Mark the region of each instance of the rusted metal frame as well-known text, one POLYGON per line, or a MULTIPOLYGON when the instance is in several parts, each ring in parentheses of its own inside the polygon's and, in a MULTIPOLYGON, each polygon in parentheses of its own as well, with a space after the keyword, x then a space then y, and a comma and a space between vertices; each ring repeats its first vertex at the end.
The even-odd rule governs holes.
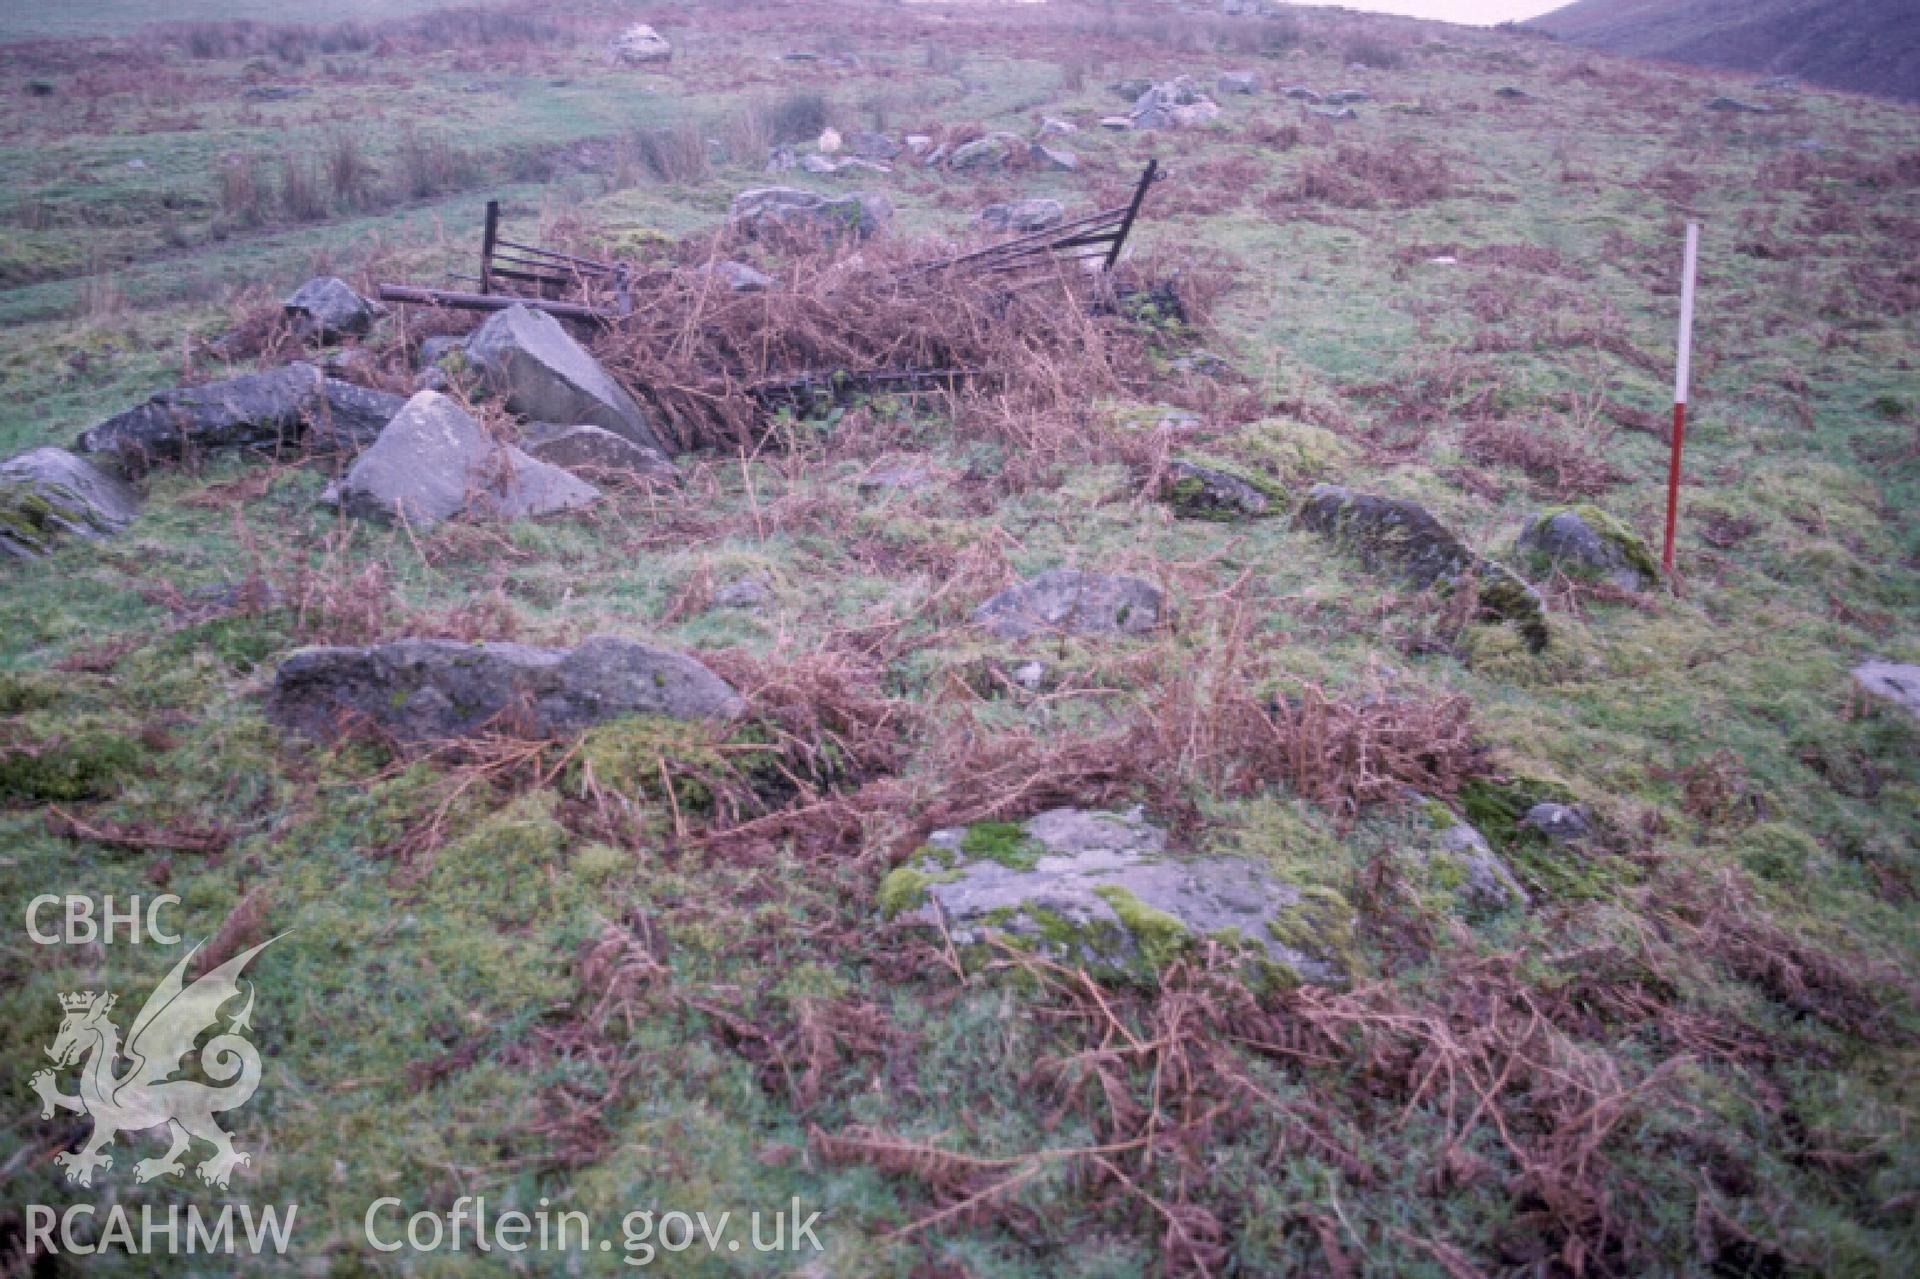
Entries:
POLYGON ((501 238, 496 241, 496 247, 521 254, 533 255, 570 265, 590 274, 613 274, 617 269, 616 265, 576 256, 534 245, 508 240, 501 238))
POLYGON ((1043 254, 1051 251, 1054 241, 1067 234, 1089 233, 1106 224, 1116 224, 1126 211, 1122 207, 1091 215, 977 250, 911 268, 904 274, 914 276, 940 270, 973 265, 996 257, 1029 254, 1043 254))
POLYGON ((490 294, 492 290, 492 265, 497 239, 500 208, 498 200, 491 200, 487 203, 484 224, 480 282, 482 294, 490 294))
POLYGON ((1116 265, 1148 190, 1158 174, 1158 159, 1154 158, 1149 161, 1127 209, 1125 217, 1115 237, 1103 269, 1109 271, 1116 265))
POLYGON ((515 306, 524 306, 562 318, 600 324, 614 324, 620 319, 618 315, 585 304, 494 293, 472 293, 387 283, 383 283, 377 289, 379 300, 408 304, 427 305, 486 312, 502 311, 515 306))

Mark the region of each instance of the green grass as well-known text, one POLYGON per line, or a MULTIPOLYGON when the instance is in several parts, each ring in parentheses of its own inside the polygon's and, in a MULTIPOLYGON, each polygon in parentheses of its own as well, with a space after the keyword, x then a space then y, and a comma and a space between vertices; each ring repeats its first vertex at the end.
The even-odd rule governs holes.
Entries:
MULTIPOLYGON (((1564 1036, 1565 1065, 1604 1061, 1622 1090, 1673 1061, 1612 1131, 1596 1172, 1641 1252, 1605 1255, 1618 1271, 1910 1273, 1918 1263, 1913 1008, 1899 1002, 1920 966, 1920 728, 1851 694, 1847 671, 1866 655, 1920 662, 1914 449, 1919 357, 1899 265, 1911 259, 1912 164, 1890 183, 1871 171, 1920 151, 1911 109, 1811 92, 1758 125, 1698 109, 1715 81, 1585 56, 1504 33, 1450 34, 1454 52, 1405 50, 1405 66, 1364 77, 1377 96, 1436 108, 1321 125, 1270 89, 1343 83, 1346 26, 1366 19, 1307 13, 1298 55, 1184 49, 1148 19, 873 8, 673 11, 680 55, 666 69, 616 71, 600 41, 631 12, 593 8, 561 40, 486 58, 454 47, 388 58, 373 50, 294 67, 158 51, 139 83, 84 83, 59 57, 10 49, 0 71, 0 452, 65 442, 171 383, 190 340, 324 268, 350 277, 427 280, 471 267, 482 206, 534 235, 582 223, 617 244, 715 229, 733 193, 764 176, 757 157, 729 155, 694 183, 618 176, 595 148, 688 118, 721 140, 751 102, 818 86, 839 129, 966 123, 1028 130, 1042 114, 1078 113, 1078 172, 978 178, 901 167, 881 185, 900 207, 900 233, 959 234, 994 199, 1045 193, 1082 212, 1126 186, 1150 154, 1174 172, 1142 222, 1141 252, 1218 254, 1229 285, 1206 339, 1247 381, 1243 403, 1203 402, 1194 456, 1223 458, 1292 500, 1326 479, 1423 503, 1497 559, 1533 512, 1589 501, 1652 543, 1659 536, 1666 448, 1602 401, 1659 419, 1666 397, 1679 227, 1706 225, 1680 583, 1631 602, 1552 593, 1553 644, 1534 656, 1508 627, 1446 629, 1433 610, 1284 519, 1178 520, 1126 466, 1098 456, 1038 486, 994 485, 1016 459, 973 424, 881 405, 796 457, 684 458, 688 494, 663 506, 624 496, 592 518, 419 536, 338 521, 314 505, 326 476, 293 466, 247 497, 223 489, 260 478, 259 463, 155 474, 142 517, 121 537, 0 568, 0 894, 15 919, 35 893, 182 896, 177 925, 190 939, 218 930, 251 891, 269 933, 286 932, 257 962, 261 1095, 237 1116, 238 1199, 301 1203, 301 1263, 337 1274, 515 1273, 502 1259, 385 1258, 359 1241, 366 1201, 383 1193, 443 1209, 459 1194, 582 1207, 602 1225, 634 1207, 827 1212, 821 1274, 904 1274, 921 1262, 983 1275, 1157 1274, 1163 1219, 1074 1158, 1035 1157, 1110 1141, 1127 1128, 1109 1094, 1056 1072, 1088 1050, 1086 1011, 1028 973, 962 981, 883 918, 909 903, 886 850, 906 851, 928 834, 921 805, 955 780, 943 752, 960 733, 1061 742, 1165 702, 1180 678, 1313 683, 1358 702, 1465 695, 1486 749, 1483 771, 1518 785, 1474 788, 1455 806, 1507 854, 1536 900, 1494 920, 1452 916, 1445 868, 1427 873, 1425 807, 1315 805, 1269 780, 1246 795, 1187 788, 1174 842, 1183 849, 1257 858, 1335 920, 1353 995, 1432 1009, 1466 1029, 1488 972, 1507 973, 1564 1036), (284 651, 327 630, 291 609, 205 618, 168 605, 254 571, 386 593, 378 629, 569 642, 600 631, 784 667, 907 617, 860 678, 913 706, 897 761, 898 804, 844 841, 782 833, 749 854, 701 841, 735 760, 770 791, 761 740, 623 724, 592 735, 575 757, 454 793, 447 763, 313 748, 263 718, 260 697, 284 651), (957 625, 984 594, 942 595, 967 552, 1004 564, 1006 579, 1064 565, 1141 573, 1167 582, 1178 626, 1145 644, 993 645, 957 625), (1819 981, 1797 994, 1688 931, 1674 874, 1734 876, 1754 911, 1885 1003, 1878 1026, 1847 1023, 1819 981), (353 126, 376 172, 376 199, 297 225, 279 214, 242 226, 219 203, 220 165, 315 147, 353 126), (1094 128, 1109 80, 1260 65, 1270 90, 1181 135, 1113 135, 1094 128), (1402 143, 1446 157, 1452 194, 1370 206, 1267 198, 1314 162, 1402 143), (1024 1173, 978 1211, 896 1235, 986 1182, 826 1158, 814 1135, 864 1131, 989 1159, 1024 1173), (1596 495, 1554 485, 1465 448, 1481 416, 1601 457, 1619 477, 1596 495), (234 837, 224 854, 144 852, 51 832, 47 805, 136 830, 220 826, 234 837), (398 131, 410 121, 474 157, 458 183, 430 197, 403 195, 398 131), (1552 795, 1585 805, 1606 834, 1578 853, 1532 841, 1504 800, 1552 795), (1666 1040, 1651 1016, 1616 1016, 1595 982, 1683 1010, 1702 1033, 1751 1036, 1755 1057, 1666 1040), (980 697, 974 673, 1039 657, 1068 691, 980 697), (855 482, 885 452, 952 478, 900 495, 861 496, 855 482), (677 608, 700 585, 756 575, 775 585, 764 611, 677 608), (858 67, 780 62, 794 48, 847 47, 858 67), (311 91, 259 103, 239 92, 255 78, 311 91), (1648 177, 1684 163, 1702 185, 1690 195, 1648 177), (429 854, 409 837, 437 813, 445 838, 429 854), (957 71, 926 61, 935 37, 962 50, 957 71), (1300 126, 1297 143, 1269 147, 1254 132, 1300 126), (1491 95, 1504 82, 1536 94, 1511 106, 1491 95)), ((1347 1041, 1327 1061, 1267 1057, 1183 1023, 1231 1107, 1190 1166, 1169 1148, 1141 1169, 1159 1193, 1218 1213, 1228 1256, 1246 1274, 1327 1270, 1327 1233, 1368 1274, 1444 1274, 1430 1240, 1488 1271, 1547 1263, 1519 1169, 1486 1116, 1449 1143, 1442 1101, 1395 1094, 1391 1068, 1347 1041)), ((0 931, 8 1146, 50 1142, 26 1082, 58 1022, 60 991, 111 986, 124 1010, 176 960, 170 949, 34 947, 18 929, 0 931)), ((7 17, 5 37, 125 31, 139 7, 7 17)), ((1117 434, 1192 396, 1163 369, 1108 406, 1117 434)), ((1021 864, 1028 805, 972 824, 965 852, 1021 864)), ((10 1201, 82 1200, 42 1155, 11 1171, 10 1201)), ((1112 1067, 1112 1086, 1145 1108, 1171 1083, 1143 1060, 1112 1067)), ((124 1203, 213 1196, 134 1186, 130 1137, 109 1177, 124 1203)), ((770 1259, 673 1258, 670 1273, 779 1269, 770 1259)), ((1159 1035, 1148 995, 1113 993, 1143 1041, 1159 1035)), ((582 1273, 619 1273, 618 1256, 579 1258, 582 1273)))

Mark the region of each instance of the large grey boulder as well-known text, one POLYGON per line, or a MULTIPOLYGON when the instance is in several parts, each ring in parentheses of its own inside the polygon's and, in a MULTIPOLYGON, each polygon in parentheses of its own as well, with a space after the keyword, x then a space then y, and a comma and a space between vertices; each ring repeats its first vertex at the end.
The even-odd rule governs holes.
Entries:
POLYGON ((401 398, 327 378, 315 365, 299 362, 218 382, 169 390, 80 434, 75 451, 111 456, 119 467, 136 472, 160 461, 175 461, 189 455, 235 449, 274 451, 283 449, 354 448, 373 438, 404 402, 401 398))
POLYGON ((296 331, 303 337, 323 342, 367 333, 383 309, 359 294, 343 280, 336 277, 318 277, 307 282, 283 302, 284 310, 293 321, 296 331))
POLYGON ((413 397, 357 460, 339 486, 337 497, 346 511, 359 517, 426 527, 457 516, 511 519, 579 509, 599 499, 599 491, 561 468, 536 459, 514 447, 497 443, 459 404, 435 391, 423 391, 413 397))
POLYGON ((978 219, 988 226, 999 230, 1026 233, 1041 231, 1056 225, 1064 219, 1065 211, 1061 201, 1045 198, 1029 198, 990 205, 981 211, 978 219))
POLYGON ((1338 485, 1320 484, 1311 489, 1295 523, 1357 553, 1369 571, 1391 574, 1416 589, 1453 588, 1471 580, 1477 587, 1481 612, 1492 617, 1513 621, 1535 651, 1545 648, 1549 635, 1544 602, 1533 588, 1504 566, 1479 556, 1424 508, 1410 501, 1357 493, 1338 485))
POLYGON ((1581 580, 1606 582, 1624 591, 1644 591, 1658 581, 1658 563, 1646 543, 1625 523, 1592 506, 1582 505, 1538 513, 1530 519, 1517 540, 1516 551, 1522 562, 1537 571, 1558 571, 1581 580))
POLYGON ((0 462, 0 552, 25 559, 48 553, 57 541, 68 536, 93 539, 119 532, 137 516, 140 504, 137 495, 116 478, 71 453, 55 447, 41 447, 0 462))
POLYGON ((641 65, 670 60, 673 52, 670 42, 649 25, 644 23, 635 23, 626 29, 610 46, 610 54, 615 62, 625 65, 641 65))
POLYGON ((491 727, 543 737, 565 736, 597 723, 627 715, 733 719, 745 711, 744 702, 730 686, 693 658, 614 636, 596 636, 569 650, 508 643, 473 644, 450 640, 413 638, 367 647, 321 647, 296 650, 279 665, 267 710, 274 722, 326 741, 358 724, 370 724, 398 740, 409 742, 462 738, 491 727))
POLYGON ((1454 897, 1470 913, 1493 913, 1530 904, 1530 896, 1508 865, 1492 848, 1485 836, 1477 828, 1448 813, 1446 824, 1437 833, 1433 848, 1424 851, 1430 868, 1437 862, 1459 875, 1454 897))
POLYGON ((1063 808, 1043 812, 1020 824, 996 823, 936 832, 917 856, 888 876, 879 891, 882 910, 904 923, 942 927, 962 951, 982 945, 995 933, 1104 977, 1151 982, 1161 969, 1195 943, 1213 937, 1302 981, 1343 982, 1352 911, 1338 895, 1286 883, 1255 862, 1235 857, 1178 858, 1168 853, 1166 832, 1136 810, 1120 813, 1063 808))
POLYGON ((488 388, 503 398, 508 408, 523 417, 544 422, 593 424, 656 451, 667 451, 638 402, 593 359, 553 316, 521 305, 494 314, 466 341, 465 358, 479 372, 488 388))
POLYGON ((576 472, 593 481, 678 485, 682 477, 671 459, 661 451, 633 443, 630 439, 592 425, 559 426, 536 422, 525 429, 520 443, 525 452, 538 460, 576 472))
POLYGON ((781 231, 799 231, 832 239, 849 237, 864 240, 880 233, 891 222, 894 211, 891 201, 880 193, 858 192, 831 198, 806 190, 784 187, 770 187, 743 191, 732 200, 729 213, 729 224, 751 237, 781 231))
POLYGON ((1063 634, 1086 636, 1110 634, 1147 634, 1162 623, 1165 606, 1163 593, 1154 584, 1137 577, 1061 569, 1046 572, 992 596, 973 613, 972 621, 999 639, 1025 639, 1036 635, 1063 634))

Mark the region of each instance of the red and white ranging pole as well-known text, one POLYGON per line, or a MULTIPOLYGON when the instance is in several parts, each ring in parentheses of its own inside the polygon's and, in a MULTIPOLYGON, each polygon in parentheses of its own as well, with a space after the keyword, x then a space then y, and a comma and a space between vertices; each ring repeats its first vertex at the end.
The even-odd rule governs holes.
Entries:
POLYGON ((1688 222, 1686 231, 1675 391, 1675 401, 1668 489, 1667 513, 1662 562, 1663 572, 1671 579, 1674 569, 1676 529, 1687 403, 1689 394, 1692 335, 1699 236, 1699 224, 1688 222))

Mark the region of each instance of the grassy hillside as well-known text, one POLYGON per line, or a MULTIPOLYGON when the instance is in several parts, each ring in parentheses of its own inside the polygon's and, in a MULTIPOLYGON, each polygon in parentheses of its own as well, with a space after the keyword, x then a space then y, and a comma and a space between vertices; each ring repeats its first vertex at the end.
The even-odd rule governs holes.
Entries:
MULTIPOLYGON (((658 262, 702 259, 737 191, 773 182, 887 193, 902 257, 970 237, 982 206, 1029 194, 1104 209, 1160 158, 1131 267, 1188 306, 1100 319, 1056 386, 1021 363, 1025 400, 983 386, 949 404, 869 400, 784 428, 767 448, 689 453, 677 493, 617 493, 583 517, 407 532, 343 519, 317 503, 329 465, 228 459, 154 472, 129 531, 0 572, 0 937, 1 1246, 17 1246, 26 1203, 300 1203, 299 1258, 250 1268, 320 1274, 625 1273, 621 1254, 420 1256, 369 1249, 361 1220, 377 1196, 444 1213, 462 1194, 590 1212, 818 1209, 823 1255, 661 1255, 663 1272, 870 1275, 1383 1274, 1911 1274, 1919 1267, 1920 724, 1852 686, 1863 657, 1920 663, 1920 114, 1891 102, 1807 90, 1762 116, 1704 109, 1750 79, 1654 67, 1533 37, 1309 10, 1285 19, 1192 19, 1154 6, 805 4, 515 5, 359 28, 228 29, 0 46, 0 454, 57 442, 163 388, 299 353, 273 322, 278 299, 314 272, 429 282, 472 267, 486 198, 520 234, 658 262), (881 909, 882 881, 939 826, 969 825, 980 848, 1044 807, 1139 804, 1188 852, 1252 857, 1322 908, 1349 979, 1333 988, 1257 981, 1197 943, 1149 986, 1094 982, 1009 948, 987 972, 881 909), (179 958, 175 947, 38 947, 17 927, 32 896, 177 893, 179 931, 232 949, 282 933, 255 973, 264 1084, 231 1126, 253 1160, 225 1194, 131 1177, 157 1140, 125 1137, 103 1192, 67 1186, 51 1160, 82 1128, 40 1118, 31 1086, 70 990, 113 988, 129 1008, 179 958), (262 713, 277 661, 298 646, 427 635, 564 644, 609 632, 699 655, 747 695, 752 725, 733 734, 638 720, 559 744, 495 738, 458 754, 289 737, 262 713), (1289 518, 1316 481, 1414 500, 1498 559, 1533 513, 1587 503, 1658 541, 1681 234, 1704 226, 1693 412, 1677 579, 1634 593, 1530 571, 1550 607, 1549 647, 1374 573, 1289 518), (1073 119, 1078 169, 767 176, 766 147, 817 131, 1034 135, 1045 117, 1073 119), (1058 566, 1140 574, 1167 589, 1174 622, 1147 637, 1008 644, 967 625, 971 609, 1009 583, 1058 566), (1106 132, 1120 81, 1256 69, 1265 86, 1188 130, 1106 132), (1178 458, 1229 465, 1276 494, 1277 517, 1228 523, 1177 518, 1162 482, 1178 458), (1434 834, 1464 818, 1493 838, 1532 897, 1527 909, 1477 912, 1434 834), (1514 827, 1515 806, 1551 796, 1585 806, 1599 832, 1586 848, 1549 845, 1514 827), (603 46, 637 12, 676 43, 671 63, 617 69, 603 46), (1315 116, 1281 88, 1366 89, 1351 121, 1315 116), (743 578, 767 587, 760 608, 716 605, 743 578), (927 472, 916 489, 861 484, 902 465, 927 472), (1414 803, 1401 784, 1427 764, 1442 778, 1414 803)), ((369 340, 365 380, 401 389, 428 319, 398 315, 369 340)), ((105 1256, 31 1273, 206 1274, 204 1260, 105 1256)), ((726 241, 725 249, 791 281, 865 269, 726 241)))
POLYGON ((1792 75, 1835 88, 1912 100, 1920 99, 1920 28, 1908 6, 1887 0, 1680 0, 1581 0, 1530 21, 1526 24, 1582 46, 1638 56, 1774 75, 1792 75))

